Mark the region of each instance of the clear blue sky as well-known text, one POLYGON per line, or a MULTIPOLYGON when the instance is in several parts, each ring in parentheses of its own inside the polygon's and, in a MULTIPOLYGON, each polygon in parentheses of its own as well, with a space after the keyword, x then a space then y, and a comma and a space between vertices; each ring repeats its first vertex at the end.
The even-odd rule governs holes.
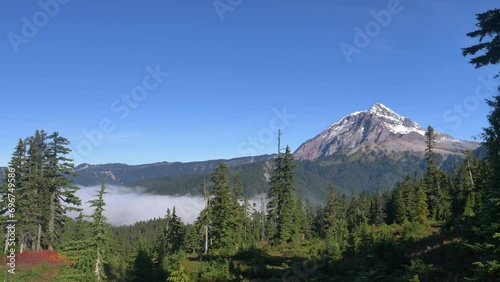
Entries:
POLYGON ((300 144, 351 112, 368 109, 374 102, 379 102, 425 126, 429 125, 461 139, 470 139, 480 133, 489 110, 482 99, 495 94, 482 88, 476 94, 475 89, 481 85, 480 76, 488 77, 493 69, 475 70, 461 54, 460 48, 476 43, 464 34, 475 29, 475 14, 496 7, 493 1, 391 1, 314 0, 238 1, 220 0, 216 9, 211 1, 136 1, 42 0, 46 7, 35 1, 1 0, 0 5, 0 92, 1 98, 0 165, 6 165, 18 139, 32 135, 36 129, 58 132, 71 141, 76 163, 101 163, 118 162, 134 164, 162 161, 191 161, 275 153, 275 129, 281 127, 284 132, 282 141, 295 150, 300 144), (346 60, 341 47, 343 43, 358 49, 346 60), (293 117, 284 122, 273 117, 284 108, 293 117), (369 32, 368 41, 355 40, 358 29, 369 32), (103 121, 106 133, 85 137, 84 131, 96 133, 103 121), (157 76, 159 83, 149 75, 157 68, 169 77, 157 76), (122 101, 122 95, 130 96, 133 91, 137 100, 122 101), (390 17, 381 17, 378 24, 371 11, 390 17), (466 104, 462 112, 454 106, 466 104), (144 84, 149 90, 143 96, 144 84))

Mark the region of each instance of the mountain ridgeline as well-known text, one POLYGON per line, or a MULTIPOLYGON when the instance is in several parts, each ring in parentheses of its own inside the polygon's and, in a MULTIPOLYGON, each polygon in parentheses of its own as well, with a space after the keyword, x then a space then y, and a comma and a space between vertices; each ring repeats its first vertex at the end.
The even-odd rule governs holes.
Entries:
MULTIPOLYGON (((417 123, 396 113, 382 104, 377 103, 366 111, 355 112, 341 119, 329 127, 323 132, 299 146, 295 153, 296 158, 302 160, 310 160, 329 156, 335 153, 343 151, 348 154, 352 154, 360 150, 382 150, 390 152, 424 152, 425 148, 425 129, 417 123)), ((466 150, 472 150, 478 147, 479 143, 455 139, 449 135, 437 132, 436 137, 437 137, 436 152, 443 155, 461 155, 466 150)))
MULTIPOLYGON (((421 175, 425 168, 425 129, 417 123, 398 114, 381 104, 375 104, 368 110, 351 114, 341 119, 315 137, 302 144, 294 153, 296 159, 295 178, 296 193, 316 204, 322 203, 326 196, 328 184, 335 183, 338 189, 347 193, 353 190, 373 192, 378 189, 383 190, 390 189, 405 176, 414 174, 421 175)), ((177 162, 173 163, 165 162, 141 165, 109 164, 98 165, 82 164, 75 168, 78 175, 75 179, 75 184, 85 186, 101 184, 106 175, 109 183, 143 188, 145 192, 169 195, 201 195, 203 191, 201 184, 217 166, 219 161, 227 163, 231 174, 240 178, 246 195, 250 197, 267 192, 272 161, 277 155, 264 155, 253 157, 245 157, 227 160, 213 160, 198 162, 183 163, 177 162)), ((480 143, 455 139, 447 134, 436 132, 436 150, 438 162, 443 170, 451 171, 462 158, 465 151, 478 149, 480 143)))

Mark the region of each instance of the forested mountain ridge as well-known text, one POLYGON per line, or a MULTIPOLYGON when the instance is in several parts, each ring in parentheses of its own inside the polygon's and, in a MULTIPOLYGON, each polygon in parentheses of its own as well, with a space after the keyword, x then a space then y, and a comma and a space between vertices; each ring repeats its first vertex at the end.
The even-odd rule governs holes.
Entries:
POLYGON ((260 162, 267 160, 272 159, 273 155, 260 155, 262 156, 235 158, 228 160, 211 160, 195 162, 161 162, 148 164, 130 165, 120 163, 100 164, 81 164, 74 168, 78 176, 74 179, 75 184, 84 186, 99 185, 103 180, 106 175, 109 175, 107 180, 109 184, 124 184, 138 181, 146 179, 151 179, 168 176, 207 174, 212 172, 217 166, 220 161, 225 162, 229 167, 233 167, 246 164, 260 162))
MULTIPOLYGON (((425 169, 424 153, 407 151, 403 152, 391 152, 382 149, 362 148, 353 153, 348 150, 314 160, 295 160, 295 176, 296 194, 307 199, 314 204, 323 204, 327 192, 326 188, 330 183, 335 183, 339 190, 349 194, 351 190, 375 192, 376 189, 388 190, 406 175, 415 173, 421 175, 425 169)), ((108 174, 107 183, 143 188, 143 192, 166 195, 202 195, 203 191, 201 184, 204 180, 208 180, 219 161, 214 160, 205 162, 185 163, 158 163, 132 166, 123 164, 79 165, 75 170, 78 175, 74 180, 75 184, 84 186, 99 185, 108 174)), ((270 165, 275 155, 266 155, 246 159, 237 159, 228 165, 231 175, 240 177, 245 194, 250 197, 268 192, 268 185, 270 165)), ((437 154, 437 162, 444 171, 452 171, 455 165, 464 158, 457 155, 441 155, 437 154)), ((479 150, 476 155, 481 155, 479 150)))

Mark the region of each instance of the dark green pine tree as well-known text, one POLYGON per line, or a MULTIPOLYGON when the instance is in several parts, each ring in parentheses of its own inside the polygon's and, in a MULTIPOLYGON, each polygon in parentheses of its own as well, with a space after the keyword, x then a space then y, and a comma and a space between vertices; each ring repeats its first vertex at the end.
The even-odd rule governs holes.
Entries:
POLYGON ((133 267, 133 271, 129 275, 130 277, 130 281, 136 282, 149 281, 155 281, 155 271, 153 262, 147 251, 142 245, 141 245, 137 254, 134 260, 133 267))
POLYGON ((274 174, 271 180, 268 196, 269 200, 267 207, 268 213, 268 220, 275 226, 275 231, 271 238, 272 243, 276 244, 281 243, 285 243, 293 239, 294 231, 296 225, 294 208, 295 210, 294 177, 294 167, 295 169, 294 158, 288 145, 283 157, 280 153, 275 162, 274 174))
POLYGON ((406 205, 402 189, 397 184, 395 191, 394 189, 393 198, 393 202, 395 215, 394 216, 394 221, 398 224, 402 224, 408 221, 406 209, 406 205))
POLYGON ((314 235, 313 233, 314 215, 313 208, 309 201, 306 198, 304 206, 304 211, 303 215, 304 217, 302 221, 302 232, 303 236, 302 240, 309 240, 313 239, 314 235))
POLYGON ((434 220, 445 220, 451 213, 451 202, 444 172, 436 166, 436 155, 434 151, 436 144, 436 133, 431 125, 428 128, 425 134, 426 138, 426 148, 425 159, 427 167, 424 180, 427 196, 429 215, 430 218, 434 220))
POLYGON ((357 226, 363 221, 359 218, 361 217, 360 213, 359 200, 358 200, 356 191, 352 188, 351 193, 350 202, 348 208, 347 216, 346 218, 349 232, 353 232, 357 226))
POLYGON ((26 184, 24 188, 25 197, 32 206, 31 215, 34 219, 33 225, 29 227, 31 232, 35 236, 30 236, 31 241, 30 244, 32 249, 38 251, 42 250, 42 238, 47 239, 43 234, 47 228, 49 219, 50 203, 50 198, 48 189, 47 166, 47 144, 46 146, 47 134, 42 130, 40 131, 36 130, 34 136, 27 138, 26 142, 28 147, 27 173, 26 178, 26 184))
POLYGON ((160 221, 160 230, 159 230, 155 240, 154 245, 151 256, 152 266, 153 264, 153 269, 156 275, 156 279, 164 278, 163 264, 165 259, 167 255, 167 248, 166 235, 168 231, 169 226, 169 222, 171 218, 170 211, 171 210, 167 209, 167 213, 165 217, 160 221))
MULTIPOLYGON (((63 252, 70 259, 75 262, 71 265, 67 266, 61 277, 71 281, 103 281, 107 278, 104 270, 104 266, 107 262, 108 245, 109 241, 108 233, 109 225, 104 214, 105 207, 104 194, 106 194, 106 185, 103 183, 97 195, 94 195, 96 199, 88 201, 94 210, 91 216, 84 216, 92 219, 88 233, 84 230, 69 242, 65 242, 62 246, 63 252), (89 233, 89 237, 84 236, 89 233)), ((77 222, 78 226, 85 227, 80 218, 77 222)))
POLYGON ((241 208, 235 195, 235 191, 230 184, 231 183, 227 167, 224 163, 220 162, 218 168, 212 173, 211 178, 213 183, 212 187, 210 203, 211 219, 211 233, 213 241, 213 247, 224 252, 232 252, 240 246, 242 241, 241 237, 242 223, 239 215, 241 208))
POLYGON ((381 192, 377 189, 376 195, 372 198, 370 209, 370 223, 374 225, 380 225, 384 223, 386 218, 385 203, 381 192))
POLYGON ((485 163, 474 155, 469 151, 465 153, 466 158, 456 170, 453 181, 453 188, 452 195, 453 193, 452 213, 455 218, 462 215, 469 216, 475 215, 481 208, 481 200, 486 184, 487 174, 485 163))
MULTIPOLYGON (((398 224, 402 224, 408 221, 414 222, 419 221, 418 214, 417 201, 417 192, 418 188, 421 183, 417 180, 416 175, 413 179, 409 176, 405 176, 402 181, 396 183, 395 189, 393 190, 390 206, 392 210, 392 218, 387 222, 394 222, 398 224)), ((422 189, 423 195, 418 196, 423 200, 423 206, 426 208, 421 207, 421 213, 427 216, 427 199, 424 191, 422 189)))
POLYGON ((429 211, 428 213, 427 195, 426 193, 423 185, 419 185, 416 189, 416 211, 415 215, 416 215, 415 221, 422 223, 426 223, 429 211))
POLYGON ((79 187, 71 185, 72 180, 68 177, 73 176, 74 166, 71 159, 65 157, 71 151, 68 147, 69 141, 61 136, 56 132, 47 137, 50 141, 47 148, 47 158, 48 160, 46 176, 48 179, 47 183, 50 200, 50 212, 48 222, 48 249, 53 251, 53 247, 56 242, 57 234, 64 224, 63 220, 66 212, 72 210, 81 211, 74 206, 80 206, 81 200, 75 194, 79 187), (69 204, 73 206, 67 206, 69 204))
POLYGON ((233 187, 233 191, 236 201, 233 202, 236 213, 239 231, 240 235, 239 236, 240 243, 237 244, 247 247, 252 241, 251 234, 252 230, 251 225, 252 225, 250 215, 252 211, 251 206, 248 199, 244 193, 244 187, 242 182, 238 174, 234 179, 233 187))
MULTIPOLYGON (((18 235, 16 244, 19 248, 18 251, 23 252, 29 238, 35 234, 32 228, 31 228, 36 220, 34 216, 30 213, 31 209, 30 202, 27 198, 26 190, 27 152, 26 143, 20 138, 11 159, 6 170, 5 168, 3 183, 1 193, 2 200, 0 203, 0 214, 2 218, 2 222, 6 223, 8 219, 17 220, 16 229, 18 235), (13 219, 9 211, 13 205, 14 207, 13 219), (16 202, 14 204, 9 206, 10 201, 16 202)), ((7 240, 3 243, 8 244, 7 240)), ((5 235, 3 239, 7 239, 5 235)))
POLYGON ((340 194, 336 189, 336 188, 333 184, 328 187, 327 201, 322 213, 323 221, 323 233, 328 242, 336 245, 340 250, 344 250, 347 244, 349 234, 348 229, 347 215, 348 207, 346 196, 344 194, 340 194))
MULTIPOLYGON (((420 182, 418 179, 416 172, 412 178, 409 176, 404 179, 403 183, 404 187, 403 191, 405 192, 403 196, 405 200, 406 206, 406 216, 409 221, 418 221, 417 210, 417 204, 418 200, 417 193, 420 182)), ((426 198, 424 198, 424 202, 426 202, 426 198)), ((428 213, 424 211, 426 214, 428 213)))
POLYGON ((106 262, 107 251, 109 242, 108 233, 109 226, 107 222, 107 219, 104 215, 105 208, 106 204, 104 200, 104 194, 106 194, 106 187, 105 183, 103 183, 100 190, 96 196, 98 198, 93 200, 89 201, 90 207, 95 208, 91 217, 92 219, 93 240, 94 258, 94 274, 97 281, 103 281, 106 277, 104 266, 106 262))
POLYGON ((301 241, 305 240, 305 235, 303 230, 305 223, 305 212, 303 202, 300 198, 295 201, 294 214, 293 213, 294 219, 294 223, 295 223, 292 230, 292 240, 295 241, 301 240, 301 241))
MULTIPOLYGON (((165 231, 166 252, 170 255, 175 254, 181 250, 184 244, 186 229, 180 218, 176 214, 175 206, 174 205, 171 217, 167 221, 167 225, 165 231)), ((170 212, 167 209, 167 217, 170 212)))
POLYGON ((199 238, 198 233, 194 224, 186 224, 186 232, 184 242, 184 249, 186 253, 190 253, 193 254, 198 252, 201 250, 200 246, 201 246, 199 238))
POLYGON ((439 186, 440 184, 437 179, 438 169, 435 164, 435 154, 434 150, 436 142, 436 135, 434 130, 432 126, 428 126, 427 130, 425 133, 426 138, 425 142, 426 146, 425 156, 426 166, 426 172, 424 180, 427 197, 428 205, 428 209, 430 212, 429 216, 434 219, 436 219, 437 207, 439 203, 439 186))
MULTIPOLYGON (((483 261, 477 262, 478 270, 476 276, 476 281, 492 281, 497 280, 500 274, 500 229, 500 93, 490 99, 486 102, 490 106, 491 110, 487 118, 490 125, 484 129, 482 136, 487 149, 489 171, 491 172, 488 178, 488 183, 484 192, 482 207, 478 216, 480 224, 479 228, 476 228, 482 237, 486 239, 484 244, 479 244, 478 248, 482 250, 483 261)), ((497 65, 500 61, 500 9, 493 9, 476 15, 478 29, 466 35, 472 38, 479 38, 479 43, 463 49, 463 56, 469 55, 473 56, 469 62, 477 68, 489 65, 497 65)))

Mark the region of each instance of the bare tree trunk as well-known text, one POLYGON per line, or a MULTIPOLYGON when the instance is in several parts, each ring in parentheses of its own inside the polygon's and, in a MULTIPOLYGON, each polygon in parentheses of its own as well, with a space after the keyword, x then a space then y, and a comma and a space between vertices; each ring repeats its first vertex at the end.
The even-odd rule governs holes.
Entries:
POLYGON ((474 182, 470 166, 469 160, 467 160, 467 164, 470 178, 472 187, 474 187, 474 182))
POLYGON ((50 212, 49 225, 48 229, 49 235, 48 250, 53 251, 53 246, 55 227, 55 193, 51 193, 50 202, 50 212))
POLYGON ((262 197, 261 199, 261 215, 260 219, 261 227, 261 242, 264 242, 265 240, 265 214, 264 201, 262 197))
POLYGON ((20 242, 20 246, 19 253, 23 253, 25 244, 25 236, 22 236, 20 242))
POLYGON ((208 248, 208 227, 209 226, 205 225, 205 249, 204 254, 207 254, 208 248))
POLYGON ((4 249, 4 253, 7 253, 8 247, 8 232, 5 233, 5 238, 4 240, 5 244, 4 249))
POLYGON ((42 229, 41 224, 38 224, 37 238, 36 245, 36 251, 40 251, 42 250, 41 245, 41 237, 42 229))
POLYGON ((101 256, 100 249, 98 246, 97 251, 97 258, 96 262, 95 269, 94 271, 97 279, 97 281, 102 281, 100 270, 101 256))

